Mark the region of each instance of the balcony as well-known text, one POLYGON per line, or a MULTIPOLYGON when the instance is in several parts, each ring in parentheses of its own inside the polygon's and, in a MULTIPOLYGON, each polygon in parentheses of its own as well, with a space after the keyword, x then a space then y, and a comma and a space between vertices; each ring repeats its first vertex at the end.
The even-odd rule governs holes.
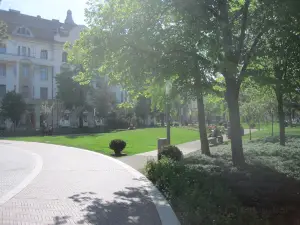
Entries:
POLYGON ((53 66, 53 60, 47 59, 43 59, 35 57, 36 56, 21 55, 14 53, 7 52, 6 49, 0 48, 0 61, 15 62, 23 61, 24 60, 32 62, 34 64, 49 66, 53 66))

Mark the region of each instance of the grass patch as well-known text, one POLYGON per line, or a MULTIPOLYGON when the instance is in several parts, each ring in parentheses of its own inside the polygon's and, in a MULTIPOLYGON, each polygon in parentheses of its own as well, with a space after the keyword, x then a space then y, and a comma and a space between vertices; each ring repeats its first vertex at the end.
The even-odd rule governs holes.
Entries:
MULTIPOLYGON (((271 124, 267 124, 269 125, 265 125, 260 129, 262 130, 257 130, 257 131, 252 133, 252 139, 261 139, 265 137, 271 136, 272 134, 272 128, 271 124)), ((287 136, 292 135, 300 135, 300 126, 296 126, 298 127, 286 127, 286 134, 287 136)), ((276 124, 274 124, 274 136, 279 136, 279 126, 276 122, 276 124)), ((247 134, 243 136, 244 141, 245 140, 249 140, 250 134, 247 134)))
MULTIPOLYGON (((142 129, 123 131, 107 133, 84 135, 51 136, 41 136, 18 138, 10 138, 10 140, 14 140, 34 142, 48 143, 81 148, 109 155, 114 152, 109 149, 109 144, 111 140, 116 139, 121 139, 127 142, 126 149, 122 152, 128 155, 132 155, 149 151, 157 149, 157 139, 166 137, 166 128, 149 128, 145 129, 142 129)), ((199 134, 197 131, 180 128, 171 128, 171 143, 175 145, 196 140, 199 139, 199 134)))
POLYGON ((207 157, 202 155, 198 152, 188 155, 183 161, 178 163, 164 159, 157 163, 153 162, 148 163, 146 170, 146 174, 157 186, 162 191, 173 207, 181 221, 182 225, 221 225, 225 224, 230 225, 269 225, 298 224, 300 217, 300 136, 289 136, 285 147, 281 146, 277 143, 266 143, 262 140, 257 140, 243 144, 247 164, 241 168, 234 167, 231 162, 231 156, 230 145, 213 147, 211 150, 213 157, 207 157))

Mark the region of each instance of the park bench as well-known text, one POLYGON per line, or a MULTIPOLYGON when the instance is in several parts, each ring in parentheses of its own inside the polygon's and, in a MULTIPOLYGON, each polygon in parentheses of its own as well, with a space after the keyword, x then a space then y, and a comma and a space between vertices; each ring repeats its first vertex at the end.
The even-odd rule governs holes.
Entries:
POLYGON ((209 137, 208 140, 209 144, 213 145, 217 145, 217 138, 215 137, 209 137))
POLYGON ((223 142, 223 137, 222 136, 218 136, 216 137, 209 137, 208 140, 209 144, 214 145, 222 144, 223 142))

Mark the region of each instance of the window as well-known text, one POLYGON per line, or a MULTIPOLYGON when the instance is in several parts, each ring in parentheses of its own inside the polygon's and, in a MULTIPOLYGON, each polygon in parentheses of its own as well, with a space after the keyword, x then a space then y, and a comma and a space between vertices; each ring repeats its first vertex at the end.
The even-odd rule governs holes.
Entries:
POLYGON ((6 44, 0 43, 0 54, 2 54, 6 53, 6 44))
POLYGON ((29 65, 23 65, 22 68, 22 74, 24 77, 28 77, 29 75, 30 68, 29 65))
POLYGON ((6 93, 6 85, 0 85, 0 97, 4 97, 6 93))
POLYGON ((0 77, 5 76, 6 76, 6 64, 0 64, 0 77))
POLYGON ((27 56, 26 55, 27 48, 23 46, 22 47, 22 51, 21 55, 23 56, 27 56))
POLYGON ((23 98, 29 98, 29 87, 27 86, 22 86, 22 93, 21 91, 23 98))
POLYGON ((31 32, 29 31, 30 30, 24 27, 19 27, 17 31, 17 34, 27 36, 31 36, 31 32))
POLYGON ((67 54, 68 53, 64 52, 62 54, 62 62, 67 62, 67 54))
POLYGON ((27 56, 31 56, 31 50, 28 46, 28 48, 24 46, 18 46, 18 55, 27 56))
POLYGON ((43 59, 48 59, 48 51, 46 50, 41 50, 41 53, 40 58, 43 59))
POLYGON ((44 87, 41 87, 40 90, 40 99, 45 100, 49 99, 48 98, 48 88, 44 87))
POLYGON ((47 81, 48 79, 48 68, 46 67, 41 67, 40 72, 40 77, 42 81, 47 81))

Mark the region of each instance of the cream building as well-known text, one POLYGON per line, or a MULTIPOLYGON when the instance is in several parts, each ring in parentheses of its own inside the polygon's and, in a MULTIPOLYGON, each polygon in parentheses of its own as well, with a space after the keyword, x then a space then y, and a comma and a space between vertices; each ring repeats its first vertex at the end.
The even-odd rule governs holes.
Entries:
MULTIPOLYGON (((22 124, 30 124, 34 128, 40 128, 41 112, 41 103, 47 101, 51 107, 52 104, 50 119, 55 127, 59 126, 62 117, 64 117, 64 109, 58 104, 54 104, 57 90, 55 78, 56 74, 60 73, 62 68, 68 66, 67 61, 67 54, 63 49, 64 43, 68 41, 72 43, 79 38, 80 33, 86 26, 75 24, 72 17, 72 12, 68 10, 64 23, 57 20, 50 20, 44 19, 40 16, 31 16, 22 14, 20 11, 13 10, 5 11, 0 9, 0 19, 7 24, 9 39, 0 44, 0 99, 4 96, 6 92, 15 90, 17 93, 21 93, 28 105, 28 109, 26 115, 22 120, 22 124)), ((125 93, 119 88, 114 86, 114 91, 119 102, 123 101, 122 97, 125 93)))

